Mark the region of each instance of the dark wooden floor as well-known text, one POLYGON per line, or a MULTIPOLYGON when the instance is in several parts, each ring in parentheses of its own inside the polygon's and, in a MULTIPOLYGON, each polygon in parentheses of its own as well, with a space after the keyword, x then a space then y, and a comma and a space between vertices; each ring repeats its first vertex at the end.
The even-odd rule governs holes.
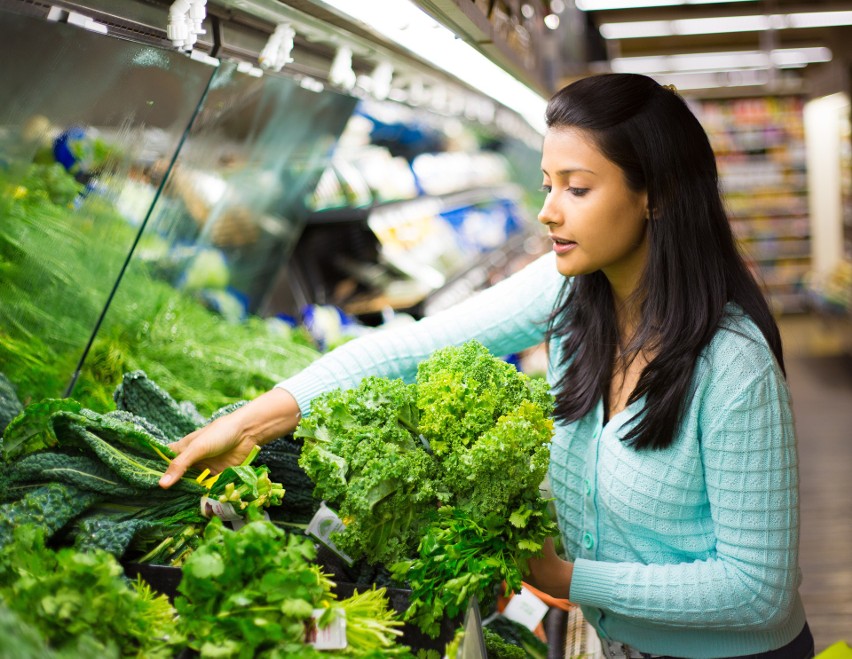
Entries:
MULTIPOLYGON (((824 327, 819 320, 801 319, 780 324, 785 341, 788 381, 792 394, 799 442, 801 521, 801 544, 800 557, 803 576, 801 592, 818 652, 843 639, 852 645, 852 356, 837 344, 837 326, 824 327)), ((852 339, 852 322, 842 332, 852 339)))
POLYGON ((791 356, 788 360, 788 381, 792 392, 799 442, 801 521, 801 562, 803 577, 801 592, 818 651, 839 640, 852 641, 852 358, 845 356, 791 356))

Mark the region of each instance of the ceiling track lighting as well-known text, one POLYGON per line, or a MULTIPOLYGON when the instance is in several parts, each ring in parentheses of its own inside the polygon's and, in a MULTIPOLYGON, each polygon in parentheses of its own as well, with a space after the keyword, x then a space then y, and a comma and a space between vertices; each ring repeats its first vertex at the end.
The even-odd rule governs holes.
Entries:
MULTIPOLYGON (((718 4, 720 0, 606 0, 575 0, 577 8, 584 11, 591 11, 625 9, 633 9, 657 7, 665 7, 691 5, 714 4, 718 4)), ((728 3, 743 2, 755 2, 758 0, 721 0, 728 3)))
POLYGON ((642 73, 649 75, 669 73, 694 72, 731 71, 742 69, 800 68, 809 64, 832 61, 832 51, 824 46, 803 48, 775 49, 767 51, 727 51, 707 53, 698 53, 657 56, 625 57, 613 59, 610 64, 614 72, 642 73))
POLYGON ((852 11, 821 11, 816 12, 800 12, 785 14, 772 14, 661 20, 613 22, 604 22, 599 27, 600 35, 609 40, 698 35, 705 34, 725 34, 735 32, 743 32, 845 26, 852 25, 852 11))

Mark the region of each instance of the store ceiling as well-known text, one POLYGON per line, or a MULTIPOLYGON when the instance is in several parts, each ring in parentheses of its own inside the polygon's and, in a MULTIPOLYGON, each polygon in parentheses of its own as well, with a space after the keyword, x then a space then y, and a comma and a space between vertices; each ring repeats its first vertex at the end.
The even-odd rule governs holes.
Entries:
POLYGON ((608 60, 604 67, 648 73, 659 79, 705 95, 742 95, 771 91, 807 93, 814 80, 829 70, 848 70, 852 52, 852 26, 793 27, 805 23, 831 18, 823 12, 841 12, 833 17, 836 21, 849 23, 852 12, 852 2, 833 0, 768 0, 725 2, 692 1, 668 6, 641 6, 651 4, 663 4, 663 0, 655 2, 604 0, 576 0, 577 7, 583 8, 592 25, 600 32, 608 60), (676 56, 708 53, 717 54, 698 63, 676 56), (759 66, 754 51, 769 55, 770 67, 759 66), (830 62, 814 61, 804 65, 788 66, 800 59, 821 60, 832 57, 830 62), (630 5, 626 8, 593 9, 602 5, 630 5), (712 23, 708 19, 731 18, 732 20, 712 23), (769 25, 772 29, 753 29, 759 24, 769 25), (729 52, 738 53, 732 59, 724 56, 729 52), (642 60, 651 57, 668 59, 642 60), (659 34, 667 30, 675 34, 659 34), (697 70, 685 73, 694 66, 697 70))

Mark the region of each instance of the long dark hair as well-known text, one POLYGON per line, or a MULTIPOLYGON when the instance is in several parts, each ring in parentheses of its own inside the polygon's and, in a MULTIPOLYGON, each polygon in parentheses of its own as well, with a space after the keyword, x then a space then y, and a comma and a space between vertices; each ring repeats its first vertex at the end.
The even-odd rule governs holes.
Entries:
POLYGON ((547 105, 546 122, 550 129, 569 127, 587 131, 605 157, 621 168, 630 189, 646 192, 650 212, 648 261, 639 286, 639 326, 627 346, 621 345, 611 289, 602 271, 574 277, 548 321, 547 340, 563 337, 561 360, 566 369, 555 387, 556 401, 555 417, 566 422, 579 419, 593 409, 601 397, 607 400, 616 358, 626 364, 643 350, 652 355, 627 403, 631 404, 645 396, 644 409, 633 418, 639 421, 622 439, 635 448, 665 448, 674 441, 698 355, 714 336, 727 303, 734 302, 758 325, 783 371, 783 358, 779 331, 762 292, 738 252, 720 194, 715 157, 705 132, 680 95, 645 76, 634 74, 604 74, 578 80, 556 93, 547 105))

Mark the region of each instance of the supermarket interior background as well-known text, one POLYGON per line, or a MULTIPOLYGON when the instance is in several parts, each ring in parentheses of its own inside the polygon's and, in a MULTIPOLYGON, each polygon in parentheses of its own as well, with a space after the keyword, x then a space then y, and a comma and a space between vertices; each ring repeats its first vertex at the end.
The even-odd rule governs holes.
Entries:
MULTIPOLYGON (((122 374, 140 368, 178 400, 192 401, 205 416, 224 404, 255 396, 345 340, 381 326, 435 313, 511 273, 548 248, 535 216, 542 200, 539 155, 546 98, 580 76, 609 71, 643 73, 675 86, 706 128, 718 160, 722 190, 735 234, 781 325, 800 446, 802 594, 818 652, 852 637, 852 402, 852 2, 835 0, 321 0, 0 0, 0 369, 23 402, 69 396, 94 409, 110 404, 122 374)), ((535 351, 515 357, 523 370, 541 372, 541 354, 535 351)))

